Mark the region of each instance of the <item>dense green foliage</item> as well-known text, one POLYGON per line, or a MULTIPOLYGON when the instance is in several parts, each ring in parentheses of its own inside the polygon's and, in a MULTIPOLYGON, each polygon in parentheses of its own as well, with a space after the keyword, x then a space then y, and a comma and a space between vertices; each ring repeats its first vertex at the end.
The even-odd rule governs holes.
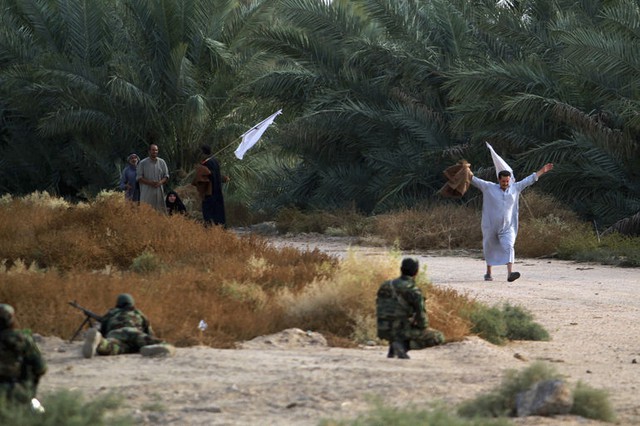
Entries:
MULTIPOLYGON (((443 183, 441 170, 463 157, 471 162, 478 176, 490 179, 494 176, 484 141, 490 142, 522 178, 551 160, 557 167, 537 184, 601 228, 634 216, 640 211, 640 120, 637 112, 640 101, 640 9, 638 0, 528 1, 398 0, 271 0, 177 1, 0 0, 0 191, 20 194, 43 189, 67 196, 86 196, 115 185, 128 151, 146 154, 146 142, 157 141, 177 184, 191 169, 198 144, 210 143, 219 154, 225 174, 232 176, 227 195, 266 212, 288 204, 301 208, 352 208, 367 213, 410 207, 433 200, 443 183), (241 163, 231 154, 243 132, 280 107, 284 112, 259 144, 241 163)), ((474 202, 479 193, 473 189, 461 202, 474 202)))

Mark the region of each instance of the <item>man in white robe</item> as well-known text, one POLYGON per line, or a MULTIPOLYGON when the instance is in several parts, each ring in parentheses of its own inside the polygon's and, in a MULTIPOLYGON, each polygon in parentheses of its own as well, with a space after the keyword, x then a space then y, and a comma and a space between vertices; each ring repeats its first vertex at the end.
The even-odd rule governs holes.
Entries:
POLYGON ((165 196, 163 186, 169 179, 169 175, 168 168, 165 161, 158 157, 159 150, 157 145, 151 144, 149 148, 149 156, 140 162, 137 167, 137 180, 140 185, 140 201, 151 205, 154 209, 163 214, 167 214, 165 202, 165 196))
POLYGON ((524 189, 537 181, 539 177, 553 168, 553 163, 548 163, 539 170, 521 181, 511 183, 511 171, 502 169, 498 174, 499 184, 486 181, 473 176, 470 183, 479 189, 483 194, 482 220, 481 224, 483 236, 483 251, 487 266, 485 280, 492 281, 492 265, 507 265, 508 274, 506 279, 510 282, 514 281, 520 277, 520 273, 512 270, 515 255, 514 248, 518 227, 519 196, 524 189))

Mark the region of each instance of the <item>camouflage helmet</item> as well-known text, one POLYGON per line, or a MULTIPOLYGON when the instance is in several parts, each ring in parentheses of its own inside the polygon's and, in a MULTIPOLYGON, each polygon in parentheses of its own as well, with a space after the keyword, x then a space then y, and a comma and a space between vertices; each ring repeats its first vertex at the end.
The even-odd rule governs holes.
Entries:
POLYGON ((7 304, 0 304, 0 327, 5 328, 11 325, 13 322, 15 314, 15 311, 13 307, 7 304))
POLYGON ((134 300, 133 298, 130 294, 124 293, 117 296, 116 307, 120 308, 124 308, 133 307, 134 305, 134 300))

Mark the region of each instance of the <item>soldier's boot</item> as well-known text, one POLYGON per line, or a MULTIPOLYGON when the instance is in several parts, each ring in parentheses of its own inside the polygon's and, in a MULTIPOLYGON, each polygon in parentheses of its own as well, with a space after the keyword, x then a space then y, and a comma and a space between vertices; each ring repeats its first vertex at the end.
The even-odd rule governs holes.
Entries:
POLYGON ((154 357, 175 356, 175 346, 165 343, 159 344, 147 345, 140 348, 140 355, 147 357, 154 357))
POLYGON ((410 358, 406 352, 404 343, 400 341, 393 341, 392 346, 393 350, 396 356, 401 359, 410 359, 410 358))
POLYGON ((102 336, 98 329, 92 327, 86 334, 84 343, 82 349, 82 353, 85 358, 92 358, 96 353, 96 349, 102 340, 102 336))
POLYGON ((388 358, 394 358, 395 356, 395 355, 392 343, 390 343, 389 346, 387 357, 388 358))

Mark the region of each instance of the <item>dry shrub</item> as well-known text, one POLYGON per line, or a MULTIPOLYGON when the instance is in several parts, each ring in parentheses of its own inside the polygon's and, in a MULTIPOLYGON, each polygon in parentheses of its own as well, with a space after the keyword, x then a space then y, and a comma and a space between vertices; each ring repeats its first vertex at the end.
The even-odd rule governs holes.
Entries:
POLYGON ((579 220, 576 214, 551 195, 542 193, 535 190, 529 190, 522 193, 520 197, 520 221, 525 222, 530 219, 537 219, 552 215, 564 222, 571 222, 579 220))
POLYGON ((442 204, 423 209, 411 209, 377 216, 374 225, 374 232, 384 238, 388 242, 396 245, 396 241, 402 249, 425 249, 429 250, 467 248, 481 248, 482 238, 480 223, 481 213, 470 207, 450 204, 442 204))
MULTIPOLYGON (((67 304, 73 300, 100 315, 114 306, 117 295, 124 292, 132 294, 138 307, 149 317, 156 332, 166 340, 180 346, 202 344, 218 347, 233 347, 235 342, 293 327, 323 332, 333 345, 350 346, 354 341, 375 340, 375 296, 380 283, 399 274, 399 254, 394 253, 374 258, 362 258, 352 251, 342 263, 318 250, 302 251, 289 247, 277 249, 258 236, 241 237, 217 227, 205 228, 199 223, 181 216, 164 217, 146 206, 137 206, 123 202, 121 195, 103 194, 93 202, 81 205, 69 205, 46 208, 28 199, 2 199, 0 209, 0 301, 14 305, 21 325, 38 333, 70 338, 84 319, 84 315, 67 304), (136 260, 146 259, 145 268, 133 267, 136 260), (210 326, 203 332, 197 328, 202 319, 210 326)), ((427 287, 424 265, 418 282, 426 289, 431 325, 442 330, 449 339, 457 339, 464 327, 456 312, 466 306, 462 296, 450 290, 427 287)))
POLYGON ((471 334, 472 325, 465 314, 473 310, 476 303, 475 298, 466 293, 462 293, 450 287, 442 287, 430 285, 425 292, 426 296, 426 301, 429 323, 430 327, 434 328, 443 332, 448 342, 454 341, 458 341, 471 334))
POLYGON ((299 292, 281 291, 278 297, 278 301, 285 311, 283 320, 292 326, 340 336, 357 337, 363 341, 376 339, 375 320, 375 299, 378 286, 385 280, 398 274, 399 268, 398 257, 393 255, 373 258, 363 258, 354 251, 350 251, 347 256, 338 266, 333 277, 316 280, 299 292), (357 325, 371 327, 367 330, 357 329, 357 325))
POLYGON ((370 220, 366 217, 355 210, 355 207, 351 207, 329 211, 319 211, 303 212, 295 208, 285 208, 280 210, 275 219, 277 231, 284 234, 289 233, 325 233, 338 236, 342 235, 353 236, 362 236, 369 232, 370 224, 370 220))
POLYGON ((69 306, 67 302, 74 301, 101 316, 114 306, 117 295, 126 291, 134 296, 137 305, 149 318, 156 333, 163 338, 179 346, 203 344, 219 347, 232 347, 236 341, 249 339, 261 335, 280 331, 282 313, 277 304, 268 302, 273 297, 256 284, 243 285, 218 281, 215 274, 187 269, 180 269, 153 276, 144 276, 128 272, 108 274, 85 272, 61 275, 55 271, 15 273, 10 270, 2 276, 0 287, 0 300, 15 306, 21 326, 42 334, 70 338, 85 318, 82 312, 69 306), (200 320, 205 320, 210 328, 201 333, 198 327, 200 320))
POLYGON ((265 240, 255 236, 241 238, 218 227, 209 228, 182 216, 162 216, 145 205, 138 206, 124 202, 121 194, 105 194, 88 204, 46 209, 28 199, 13 199, 0 202, 0 274, 0 300, 15 305, 25 326, 39 333, 70 337, 81 322, 83 316, 66 303, 73 300, 101 315, 113 306, 118 293, 127 292, 134 296, 161 336, 179 345, 201 343, 228 348, 236 341, 275 331, 273 324, 281 325, 279 307, 269 302, 277 290, 283 288, 298 291, 314 280, 330 276, 337 260, 317 250, 301 251, 292 248, 276 249, 265 240), (201 318, 207 321, 209 329, 202 333, 196 328, 201 318), (135 268, 133 262, 147 259, 144 268, 135 268))
MULTIPOLYGON (((399 257, 397 252, 374 258, 364 258, 352 250, 341 264, 332 278, 315 281, 301 292, 282 291, 279 296, 279 302, 285 311, 283 319, 290 326, 317 331, 332 336, 348 336, 351 342, 364 343, 368 341, 378 341, 377 336, 375 313, 375 300, 377 291, 381 283, 399 275, 399 257)), ((430 327, 438 329, 444 333, 448 341, 457 341, 470 334, 471 325, 465 313, 471 310, 476 302, 466 294, 462 294, 451 288, 443 288, 431 285, 427 280, 428 265, 422 265, 421 271, 416 280, 426 297, 426 304, 430 327)), ((342 346, 337 338, 332 343, 342 346)))
POLYGON ((587 230, 588 226, 580 221, 576 214, 564 207, 556 200, 550 196, 531 191, 521 196, 520 211, 520 223, 515 248, 517 255, 525 257, 538 257, 555 255, 564 240, 577 233, 582 234, 587 230))

